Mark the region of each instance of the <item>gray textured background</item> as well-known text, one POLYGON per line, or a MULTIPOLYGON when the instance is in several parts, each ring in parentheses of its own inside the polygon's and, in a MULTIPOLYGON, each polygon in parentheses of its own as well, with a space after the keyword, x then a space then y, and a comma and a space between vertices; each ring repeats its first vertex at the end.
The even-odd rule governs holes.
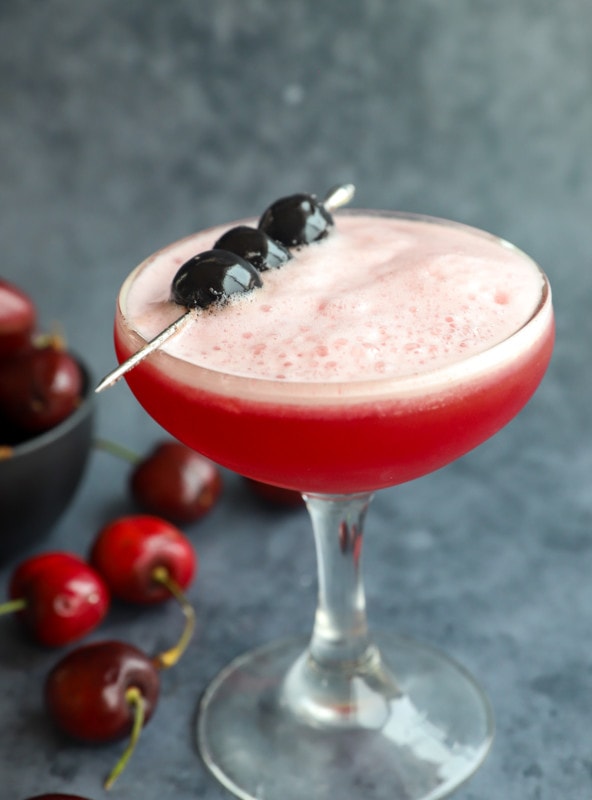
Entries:
MULTIPOLYGON (((268 0, 147 1, 1 0, 0 13, 0 273, 30 291, 39 304, 43 325, 60 320, 73 347, 85 354, 98 378, 114 364, 110 330, 116 291, 126 273, 154 248, 205 225, 259 212, 275 197, 295 191, 318 191, 343 180, 357 183, 357 205, 421 211, 473 223, 514 241, 543 264, 554 286, 558 324, 557 353, 541 390, 521 416, 497 437, 454 465, 412 484, 379 493, 369 518, 365 560, 371 621, 442 647, 471 668, 491 696, 497 719, 497 740, 485 765, 458 794, 459 800, 589 800, 592 796, 592 643, 592 530, 590 382, 590 268, 592 260, 592 6, 585 0, 412 0, 340 0, 283 2, 268 0)), ((285 630, 308 631, 315 601, 313 549, 304 512, 274 513, 258 506, 234 477, 227 474, 224 498, 209 519, 189 529, 201 556, 201 574, 191 594, 200 616, 198 635, 185 659, 167 675, 159 711, 113 795, 126 800, 222 800, 226 795, 203 770, 191 740, 195 701, 209 679, 234 655, 285 630)), ((59 656, 25 641, 12 620, 0 620, 0 794, 10 800, 50 790, 102 797, 101 782, 121 747, 85 748, 66 742, 52 730, 43 713, 40 688, 47 669, 59 656)), ((75 501, 45 544, 84 552, 101 523, 130 509, 125 490, 126 466, 96 452, 75 501)), ((99 433, 142 451, 162 435, 121 385, 99 398, 99 433)), ((100 634, 125 638, 150 650, 164 644, 179 612, 168 607, 147 611, 116 608, 100 634)), ((0 586, 5 586, 11 565, 3 565, 0 586)))

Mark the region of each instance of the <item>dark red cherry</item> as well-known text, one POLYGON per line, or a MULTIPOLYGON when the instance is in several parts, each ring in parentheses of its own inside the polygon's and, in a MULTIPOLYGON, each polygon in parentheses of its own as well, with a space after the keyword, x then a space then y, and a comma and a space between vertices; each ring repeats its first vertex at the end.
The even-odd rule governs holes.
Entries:
POLYGON ((47 794, 36 795, 25 799, 26 800, 89 800, 89 798, 85 798, 81 796, 77 795, 58 793, 51 793, 47 794))
POLYGON ((129 736, 128 746, 103 785, 108 790, 124 769, 136 746, 144 726, 152 717, 158 700, 160 685, 158 668, 151 659, 138 649, 127 643, 111 640, 82 646, 70 652, 52 668, 45 681, 45 701, 47 709, 56 726, 72 738, 91 743, 103 743, 129 736))
POLYGON ((171 441, 158 443, 147 456, 137 463, 130 474, 129 483, 132 495, 140 507, 146 511, 180 524, 192 522, 202 518, 213 508, 221 493, 222 481, 220 470, 213 462, 179 442, 171 441))
POLYGON ((13 453, 12 448, 16 445, 21 443, 31 436, 23 431, 14 423, 5 417, 0 409, 0 459, 10 457, 13 453))
POLYGON ((157 570, 165 570, 167 576, 183 591, 191 584, 197 570, 198 559, 192 544, 180 530, 170 523, 157 517, 148 515, 133 515, 120 518, 109 523, 100 530, 91 548, 90 561, 94 568, 103 576, 113 595, 127 602, 146 604, 157 603, 170 598, 172 594, 163 581, 157 579, 157 570))
POLYGON ((58 346, 51 344, 33 348, 22 355, 3 360, 0 364, 0 411, 7 420, 27 433, 40 433, 53 427, 70 415, 80 403, 83 387, 83 375, 79 365, 72 355, 58 346))
POLYGON ((260 275, 252 264, 239 256, 224 250, 213 249, 196 255, 181 266, 172 280, 171 298, 175 303, 190 308, 205 308, 214 303, 223 304, 233 295, 250 291, 262 285, 260 275))
POLYGON ((251 491, 259 498, 265 502, 278 507, 294 508, 299 507, 304 505, 304 500, 301 493, 295 490, 290 489, 277 486, 263 482, 250 478, 245 478, 244 480, 251 491))
POLYGON ((295 194, 278 200, 268 207, 259 220, 258 227, 270 237, 287 247, 293 247, 314 242, 327 236, 334 223, 332 216, 322 203, 314 195, 304 194, 295 194))
POLYGON ((128 698, 128 691, 133 687, 139 690, 143 705, 144 723, 148 722, 155 709, 159 692, 159 674, 149 657, 133 646, 123 642, 109 640, 82 645, 71 651, 53 667, 46 678, 45 689, 45 699, 50 715, 58 727, 73 738, 88 742, 108 742, 130 735, 133 724, 134 715, 128 698))
POLYGON ((260 271, 277 268, 292 258, 290 252, 280 243, 272 239, 262 230, 243 225, 232 228, 220 237, 215 244, 213 248, 226 250, 240 256, 251 263, 254 267, 260 271))
POLYGON ((38 642, 51 647, 66 645, 82 637, 98 626, 108 611, 110 600, 109 591, 103 578, 87 563, 77 556, 64 552, 48 552, 28 558, 16 567, 12 575, 9 586, 10 601, 2 606, 3 611, 17 611, 21 620, 38 642))
POLYGON ((17 354, 31 346, 31 341, 36 322, 36 308, 31 298, 23 291, 6 280, 0 278, 0 357, 17 354))

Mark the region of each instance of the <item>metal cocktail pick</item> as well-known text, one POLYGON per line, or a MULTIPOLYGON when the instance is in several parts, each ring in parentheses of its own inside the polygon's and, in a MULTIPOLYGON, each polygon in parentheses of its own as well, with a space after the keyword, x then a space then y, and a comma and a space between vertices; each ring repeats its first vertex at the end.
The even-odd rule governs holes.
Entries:
POLYGON ((139 350, 105 376, 95 388, 95 392, 98 393, 114 384, 130 370, 158 348, 171 337, 177 333, 189 320, 195 309, 187 309, 184 314, 168 326, 139 350))
POLYGON ((349 203, 353 199, 355 192, 355 186, 352 184, 343 184, 332 187, 327 193, 322 204, 329 212, 349 203))
MULTIPOLYGON (((135 353, 106 375, 95 388, 95 392, 98 393, 112 386, 130 370, 182 329, 192 316, 196 316, 197 310, 190 308, 135 353)), ((356 190, 353 184, 343 184, 334 187, 328 191, 323 201, 323 206, 330 212, 350 202, 356 190)))

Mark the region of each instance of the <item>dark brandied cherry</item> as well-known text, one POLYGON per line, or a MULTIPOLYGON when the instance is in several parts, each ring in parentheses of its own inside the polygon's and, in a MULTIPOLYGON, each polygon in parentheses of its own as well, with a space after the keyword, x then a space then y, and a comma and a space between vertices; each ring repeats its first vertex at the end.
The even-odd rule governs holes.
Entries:
POLYGON ((104 618, 109 608, 110 598, 108 587, 96 570, 79 557, 69 553, 56 551, 30 557, 17 566, 12 575, 9 586, 10 601, 0 606, 0 611, 16 611, 24 624, 38 642, 50 647, 63 646, 79 639, 97 627, 104 618))
POLYGON ((295 490, 277 486, 245 477, 244 480, 249 488, 257 497, 265 502, 278 507, 296 508, 304 505, 304 500, 301 493, 295 490))
POLYGON ((171 597, 171 592, 158 576, 164 570, 180 589, 184 590, 190 585, 197 571, 198 559, 191 542, 178 528, 165 520, 151 515, 129 515, 110 522, 99 531, 91 549, 90 561, 94 568, 103 576, 113 595, 127 602, 149 604, 161 602, 171 597))
POLYGON ((179 442, 171 441, 158 443, 146 457, 136 463, 130 475, 129 482, 131 493, 137 503, 143 510, 180 524, 192 522, 202 518, 213 508, 221 493, 222 481, 220 470, 213 462, 179 442))
POLYGON ((152 659, 131 644, 110 640, 80 646, 63 657, 50 671, 45 681, 45 701, 49 714, 58 728, 75 739, 91 743, 104 743, 130 736, 130 744, 104 785, 109 788, 124 768, 138 740, 141 729, 152 717, 158 700, 160 684, 159 672, 152 659))
POLYGON ((35 306, 31 298, 19 288, 4 279, 0 278, 0 357, 17 354, 31 347, 32 336, 35 328, 37 314, 35 306))
POLYGON ((270 237, 287 247, 293 247, 314 242, 327 236, 334 224, 333 217, 323 204, 314 195, 304 194, 295 194, 280 199, 271 204, 262 215, 257 226, 270 237))
POLYGON ((214 249, 223 249, 240 256, 251 263, 257 270, 262 271, 277 268, 292 258, 290 251, 280 243, 270 238, 263 230, 243 225, 232 228, 221 236, 214 245, 214 249))
POLYGON ((183 264, 177 272, 172 281, 171 298, 175 303, 190 308, 205 308, 214 303, 221 304, 227 301, 233 294, 248 292, 262 285, 261 276, 250 262, 239 256, 224 250, 212 249, 196 255, 183 264))
POLYGON ((32 348, 23 354, 2 361, 0 371, 0 412, 5 418, 22 430, 32 434, 40 433, 55 426, 71 414, 79 404, 83 390, 83 378, 81 369, 74 357, 60 346, 52 343, 32 348))

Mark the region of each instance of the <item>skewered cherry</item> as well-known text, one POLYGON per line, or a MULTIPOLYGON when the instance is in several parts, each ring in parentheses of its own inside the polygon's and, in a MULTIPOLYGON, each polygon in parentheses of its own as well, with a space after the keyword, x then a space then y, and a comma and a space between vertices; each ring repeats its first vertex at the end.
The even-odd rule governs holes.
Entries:
POLYGON ((262 230, 243 225, 232 228, 221 236, 215 244, 213 248, 226 250, 240 256, 250 262, 254 267, 260 271, 277 268, 292 258, 291 253, 283 245, 271 238, 262 230))
POLYGON ((86 562, 73 554, 62 552, 49 552, 26 559, 13 572, 9 587, 10 601, 0 606, 0 612, 16 612, 37 641, 47 646, 60 646, 73 642, 93 630, 104 619, 109 607, 109 591, 103 578, 86 562))
POLYGON ((54 666, 47 676, 45 686, 45 701, 49 712, 56 725, 69 736, 82 741, 93 743, 107 742, 130 736, 129 745, 107 780, 105 787, 109 788, 123 769, 131 756, 143 727, 152 717, 158 700, 160 684, 158 669, 149 657, 132 645, 113 640, 85 644, 70 652, 54 666))
POLYGON ((280 199, 271 204, 264 212, 259 220, 258 227, 270 237, 287 247, 293 247, 311 243, 326 237, 334 224, 333 217, 322 202, 313 195, 307 194, 294 194, 280 199))
POLYGON ((37 314, 35 306, 31 298, 19 288, 4 279, 0 278, 0 357, 17 354, 30 346, 33 332, 35 327, 37 314))
MULTIPOLYGON (((172 280, 170 300, 185 307, 186 311, 105 376, 94 390, 100 392, 114 384, 149 355, 157 350, 169 339, 179 333, 193 316, 191 312, 198 308, 205 308, 214 303, 222 306, 233 294, 247 292, 263 285, 257 269, 247 259, 225 250, 215 248, 195 256, 181 266, 172 280)), ((279 244, 288 248, 311 243, 327 236, 334 223, 331 211, 350 201, 354 195, 355 188, 352 183, 334 186, 321 202, 312 194, 297 194, 282 198, 268 207, 259 220, 258 229, 279 244)))
POLYGON ((183 264, 172 279, 171 298, 175 303, 190 308, 205 308, 214 303, 223 304, 234 294, 247 292, 262 285, 261 279, 258 272, 252 264, 239 256, 224 250, 213 249, 196 255, 183 264))

